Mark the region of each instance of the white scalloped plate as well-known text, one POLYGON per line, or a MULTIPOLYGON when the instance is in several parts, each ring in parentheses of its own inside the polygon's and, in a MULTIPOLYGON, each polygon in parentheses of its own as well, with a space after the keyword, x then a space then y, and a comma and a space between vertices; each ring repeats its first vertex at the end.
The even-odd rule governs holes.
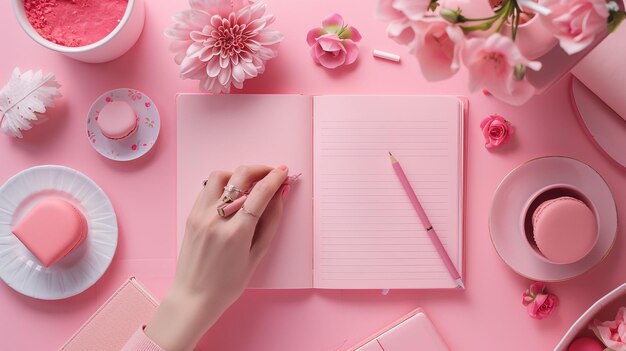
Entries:
POLYGON ((97 282, 110 265, 117 247, 118 237, 117 219, 110 200, 98 185, 82 173, 67 167, 50 165, 52 166, 39 166, 27 169, 10 178, 0 189, 0 277, 5 283, 18 292, 37 299, 52 300, 67 298, 81 293, 97 282), (59 196, 69 201, 84 214, 89 227, 86 239, 78 248, 50 267, 43 266, 35 256, 12 233, 12 228, 36 203, 49 196, 59 196))

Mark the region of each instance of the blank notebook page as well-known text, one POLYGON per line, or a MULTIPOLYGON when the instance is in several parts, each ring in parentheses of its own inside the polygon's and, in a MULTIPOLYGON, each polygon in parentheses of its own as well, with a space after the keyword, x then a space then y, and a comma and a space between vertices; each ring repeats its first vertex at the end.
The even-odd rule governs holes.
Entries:
POLYGON ((392 168, 388 152, 392 152, 399 160, 426 212, 457 269, 462 273, 462 236, 463 104, 457 97, 439 96, 323 96, 314 98, 314 284, 316 288, 344 289, 405 288, 452 288, 456 286, 425 231, 392 168))

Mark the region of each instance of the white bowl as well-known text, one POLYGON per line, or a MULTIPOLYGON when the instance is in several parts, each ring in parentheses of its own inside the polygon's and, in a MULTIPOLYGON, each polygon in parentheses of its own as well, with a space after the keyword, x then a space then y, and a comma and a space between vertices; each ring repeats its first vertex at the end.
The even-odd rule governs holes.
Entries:
POLYGON ((111 61, 121 56, 129 50, 137 41, 142 31, 145 17, 145 9, 144 0, 128 0, 128 6, 122 19, 115 29, 104 38, 94 43, 79 47, 68 47, 56 44, 45 39, 32 27, 26 16, 26 12, 23 4, 25 0, 12 0, 13 9, 17 19, 23 30, 35 41, 41 45, 49 49, 63 54, 71 58, 81 61, 91 63, 99 63, 111 61))
POLYGON ((594 319, 605 320, 612 320, 620 307, 626 305, 626 284, 623 284, 595 302, 589 309, 582 314, 566 333, 554 349, 554 351, 566 351, 571 343, 580 336, 592 336, 593 334, 588 328, 594 319))

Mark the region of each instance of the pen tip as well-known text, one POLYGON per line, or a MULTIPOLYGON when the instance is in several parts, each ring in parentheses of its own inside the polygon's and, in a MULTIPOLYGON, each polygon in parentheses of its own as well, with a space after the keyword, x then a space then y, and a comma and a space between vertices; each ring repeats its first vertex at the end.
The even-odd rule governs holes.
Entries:
POLYGON ((460 288, 465 289, 465 287, 463 281, 459 278, 460 279, 456 279, 455 281, 460 288))

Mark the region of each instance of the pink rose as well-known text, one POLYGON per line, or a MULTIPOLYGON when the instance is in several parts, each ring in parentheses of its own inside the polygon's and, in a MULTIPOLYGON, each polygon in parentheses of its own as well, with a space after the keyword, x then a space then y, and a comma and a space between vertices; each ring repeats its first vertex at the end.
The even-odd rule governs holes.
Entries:
POLYGON ((527 307, 527 311, 531 318, 538 319, 543 319, 549 316, 559 305, 559 300, 557 296, 553 294, 549 294, 544 293, 545 289, 545 284, 541 282, 535 282, 524 292, 522 300, 523 305, 527 307))
POLYGON ((619 351, 626 351, 626 321, 625 319, 626 307, 620 307, 616 315, 615 320, 602 322, 595 320, 589 327, 594 333, 604 344, 604 345, 612 350, 619 351))
POLYGON ((526 102, 534 95, 535 88, 524 78, 526 67, 537 71, 541 69, 541 62, 531 61, 525 58, 510 37, 496 33, 486 38, 472 38, 467 40, 463 53, 463 60, 469 71, 470 78, 469 89, 474 92, 480 88, 487 88, 491 94, 500 99, 514 105, 521 105, 526 102))
POLYGON ((495 114, 487 117, 480 123, 480 127, 482 130, 485 141, 485 147, 488 149, 496 147, 507 142, 510 137, 514 134, 515 130, 512 124, 499 115, 495 114))
POLYGON ((608 30, 608 22, 609 13, 606 0, 542 0, 539 4, 551 10, 551 15, 542 17, 545 24, 559 40, 561 48, 570 55, 580 52, 589 46, 595 39, 597 34, 604 32, 608 30))
POLYGON ((460 67, 461 51, 465 44, 465 37, 462 29, 457 26, 452 25, 440 17, 425 17, 414 23, 415 39, 413 43, 409 45, 411 53, 415 54, 421 67, 422 72, 425 78, 430 81, 442 80, 450 77, 457 73, 460 67))
POLYGON ((323 20, 322 27, 315 28, 309 31, 307 35, 307 42, 311 48, 310 52, 313 59, 316 63, 330 69, 333 69, 343 65, 348 65, 354 63, 358 57, 359 53, 356 43, 361 40, 361 35, 354 27, 344 25, 342 16, 338 14, 332 14, 323 20))

